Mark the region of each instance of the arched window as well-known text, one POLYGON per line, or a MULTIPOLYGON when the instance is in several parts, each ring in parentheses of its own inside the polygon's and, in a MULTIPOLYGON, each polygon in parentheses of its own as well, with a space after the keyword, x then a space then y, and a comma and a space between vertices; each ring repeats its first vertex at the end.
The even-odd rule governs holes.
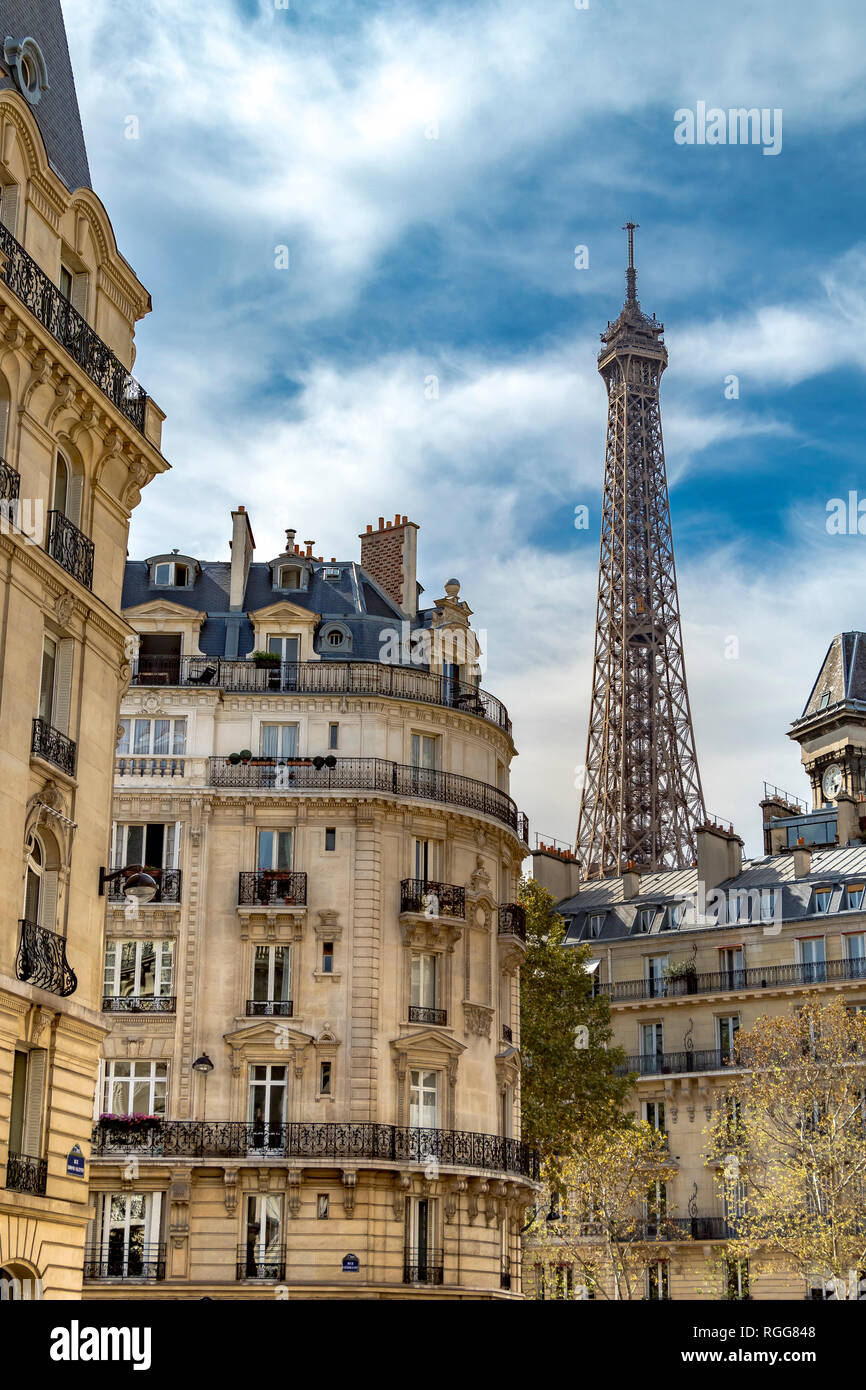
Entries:
POLYGON ((0 457, 8 460, 9 447, 7 438, 10 409, 10 394, 8 384, 4 377, 0 374, 0 457))
POLYGON ((26 920, 38 924, 42 895, 43 872, 44 866, 44 856, 41 843, 37 835, 32 835, 30 839, 26 873, 24 916, 26 920))
POLYGON ((59 866, 59 857, 56 842, 47 832, 32 833, 29 839, 25 887, 24 917, 28 921, 53 931, 57 929, 57 909, 59 866))
POLYGON ((58 451, 56 459, 52 509, 62 513, 76 526, 80 526, 83 473, 82 469, 64 452, 58 451))

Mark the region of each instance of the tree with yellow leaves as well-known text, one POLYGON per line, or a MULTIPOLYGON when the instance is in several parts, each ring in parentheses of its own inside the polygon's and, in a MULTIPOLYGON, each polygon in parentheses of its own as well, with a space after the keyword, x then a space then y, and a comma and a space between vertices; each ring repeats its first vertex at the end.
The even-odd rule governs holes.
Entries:
POLYGON ((738 1070, 726 1085, 710 1135, 709 1162, 716 1167, 716 1180, 725 1205, 730 1232, 727 1254, 734 1259, 754 1258, 759 1265, 787 1264, 799 1272, 806 1283, 820 1279, 839 1298, 857 1297, 859 1274, 866 1266, 866 1014, 850 1011, 841 997, 827 1003, 811 995, 791 1015, 762 1016, 748 1032, 741 1032, 737 1042, 738 1070))

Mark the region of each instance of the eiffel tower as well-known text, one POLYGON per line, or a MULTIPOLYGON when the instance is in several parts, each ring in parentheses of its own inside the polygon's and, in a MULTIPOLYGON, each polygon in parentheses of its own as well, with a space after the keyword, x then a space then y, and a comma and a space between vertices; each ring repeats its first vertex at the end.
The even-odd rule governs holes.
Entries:
POLYGON ((585 776, 575 850, 585 879, 620 873, 629 865, 646 871, 687 866, 696 860, 695 830, 707 818, 696 757, 685 671, 659 404, 660 378, 668 362, 661 322, 644 314, 637 299, 633 223, 628 223, 628 262, 625 303, 617 319, 604 331, 597 365, 608 390, 608 415, 594 662, 585 776))

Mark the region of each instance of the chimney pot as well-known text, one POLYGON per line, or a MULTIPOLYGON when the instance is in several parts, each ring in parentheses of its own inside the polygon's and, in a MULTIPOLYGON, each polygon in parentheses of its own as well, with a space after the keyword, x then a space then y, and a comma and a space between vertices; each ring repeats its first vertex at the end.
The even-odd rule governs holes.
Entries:
POLYGON ((368 534, 372 533, 373 529, 372 524, 368 523, 366 527, 366 531, 368 534))
POLYGON ((384 529, 384 517, 380 516, 378 519, 378 526, 380 530, 384 529))

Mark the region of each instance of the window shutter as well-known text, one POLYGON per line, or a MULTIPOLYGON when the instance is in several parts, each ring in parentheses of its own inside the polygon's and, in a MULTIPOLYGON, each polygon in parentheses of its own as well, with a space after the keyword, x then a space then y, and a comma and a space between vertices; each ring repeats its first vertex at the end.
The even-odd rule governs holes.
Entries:
POLYGON ((86 318, 88 287, 89 277, 85 272, 73 275, 72 294, 71 303, 81 316, 86 318))
POLYGON ((72 639, 64 639, 58 643, 53 719, 53 726, 65 735, 69 732, 72 685, 72 670, 74 654, 74 643, 72 639))
POLYGON ((40 897, 40 920, 39 925, 51 931, 57 931, 58 872, 56 869, 44 869, 42 876, 42 889, 40 897))
POLYGON ((19 189, 17 184, 9 184, 3 186, 0 196, 0 220, 5 227, 12 232, 13 236, 17 236, 18 207, 19 189))
POLYGON ((27 1084, 23 1132, 23 1152, 32 1157, 41 1158, 43 1105, 47 1067, 47 1052, 43 1049, 32 1049, 28 1055, 27 1084))
POLYGON ((9 400, 0 396, 0 454, 6 455, 8 447, 7 440, 7 435, 9 412, 9 400))
POLYGON ((112 859, 112 869, 116 869, 124 867, 124 833, 125 827, 119 823, 115 823, 114 827, 112 859))
POLYGON ((69 479, 65 512, 67 517, 75 525, 81 528, 81 508, 83 481, 83 474, 70 470, 71 475, 69 479))
POLYGON ((178 867, 178 858, 180 823, 167 823, 164 828, 163 860, 162 868, 174 870, 178 867))

